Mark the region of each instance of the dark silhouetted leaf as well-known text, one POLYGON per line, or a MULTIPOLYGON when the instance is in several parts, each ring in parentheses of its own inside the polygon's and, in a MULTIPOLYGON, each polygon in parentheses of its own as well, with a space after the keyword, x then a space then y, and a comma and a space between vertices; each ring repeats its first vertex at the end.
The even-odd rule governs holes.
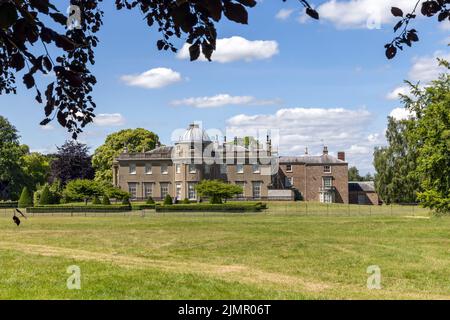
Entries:
POLYGON ((198 44, 194 44, 189 47, 190 59, 190 61, 194 61, 198 59, 200 55, 200 45, 198 44))
POLYGON ((392 7, 391 10, 392 15, 396 17, 403 17, 403 11, 397 7, 392 7))
POLYGON ((24 75, 23 79, 23 83, 26 85, 27 89, 34 87, 35 83, 35 81, 33 75, 29 73, 28 73, 24 75))
POLYGON ((1 4, 0 5, 0 28, 4 28, 2 29, 8 28, 16 22, 18 18, 17 10, 13 4, 9 2, 5 2, 1 4))
POLYGON ((248 24, 248 14, 245 8, 245 7, 240 4, 234 3, 228 1, 224 3, 224 13, 225 15, 229 20, 237 22, 243 24, 248 24))
POLYGON ((252 7, 256 6, 257 2, 254 0, 239 0, 237 1, 244 5, 248 7, 252 7))
POLYGON ((387 47, 386 52, 386 56, 389 60, 390 59, 394 58, 397 52, 397 50, 395 46, 391 45, 387 47))
POLYGON ((312 18, 317 20, 319 19, 319 15, 317 11, 311 8, 306 8, 306 14, 310 16, 312 18))

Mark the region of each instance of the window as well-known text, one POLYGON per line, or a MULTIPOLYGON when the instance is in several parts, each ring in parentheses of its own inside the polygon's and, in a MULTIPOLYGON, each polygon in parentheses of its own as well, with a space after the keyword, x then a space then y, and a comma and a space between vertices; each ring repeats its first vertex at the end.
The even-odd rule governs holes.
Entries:
POLYGON ((239 198, 244 198, 245 194, 245 182, 236 182, 235 184, 240 187, 242 188, 242 192, 235 197, 239 198))
POLYGON ((332 178, 330 177, 323 177, 323 187, 326 188, 331 188, 332 186, 332 178))
POLYGON ((285 186, 288 187, 292 187, 294 185, 294 181, 293 177, 286 177, 285 180, 285 186))
POLYGON ((176 186, 176 199, 178 200, 182 200, 182 195, 181 193, 182 185, 181 183, 177 183, 176 186))
POLYGON ((331 173, 331 166, 327 165, 325 166, 324 167, 324 173, 331 173))
POLYGON ((169 192, 169 183, 160 183, 161 194, 161 198, 165 198, 169 193, 168 190, 169 192))
POLYGON ((204 169, 205 174, 210 174, 211 172, 211 166, 207 164, 205 164, 204 169))
POLYGON ((196 168, 195 164, 189 164, 189 173, 196 173, 196 168))
POLYGON ((260 169, 259 164, 254 164, 252 165, 253 171, 253 173, 260 173, 260 169))
POLYGON ((137 197, 137 183, 128 183, 128 191, 130 195, 131 200, 132 199, 136 199, 137 197))
POLYGON ((244 165, 242 164, 237 164, 236 167, 236 172, 239 173, 244 173, 244 165))
POLYGON ((176 164, 176 172, 177 174, 181 173, 181 164, 176 164))
POLYGON ((292 165, 288 164, 287 166, 286 164, 286 172, 292 172, 292 165))
POLYGON ((143 192, 144 194, 144 198, 147 199, 152 196, 153 196, 153 183, 144 183, 144 188, 143 192))
POLYGON ((168 174, 168 165, 166 164, 161 164, 161 173, 164 174, 168 174))
POLYGON ((195 187, 196 184, 194 183, 188 183, 188 196, 189 200, 196 200, 197 197, 195 187))
POLYGON ((261 198, 261 182, 253 182, 252 184, 252 188, 253 198, 261 198))
POLYGON ((227 168, 226 164, 221 164, 220 167, 220 173, 222 174, 226 174, 227 172, 227 168))
POLYGON ((148 174, 152 174, 152 165, 150 164, 145 164, 145 173, 148 174))
POLYGON ((134 163, 130 163, 129 166, 129 174, 136 174, 136 164, 134 163))

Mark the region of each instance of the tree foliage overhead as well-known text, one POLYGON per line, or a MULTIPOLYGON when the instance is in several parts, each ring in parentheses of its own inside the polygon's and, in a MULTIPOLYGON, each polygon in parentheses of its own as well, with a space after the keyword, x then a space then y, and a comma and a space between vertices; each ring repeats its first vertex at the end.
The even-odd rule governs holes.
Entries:
POLYGON ((353 166, 348 168, 348 181, 373 181, 374 179, 374 177, 369 173, 368 172, 365 176, 361 176, 357 167, 353 166))
POLYGON ((91 157, 89 154, 89 148, 84 144, 74 141, 66 141, 63 145, 57 148, 57 153, 53 157, 51 164, 51 168, 50 181, 60 181, 62 185, 66 185, 70 181, 76 179, 94 179, 94 170, 91 163, 91 157))
MULTIPOLYGON (((40 124, 45 125, 56 118, 60 125, 67 128, 75 140, 84 126, 93 121, 95 105, 92 94, 96 79, 89 69, 95 62, 95 49, 100 41, 96 35, 102 25, 103 12, 100 7, 102 0, 70 0, 70 4, 79 7, 81 19, 80 24, 68 24, 68 19, 76 16, 76 10, 72 10, 69 16, 63 13, 67 9, 53 0, 0 0, 0 94, 17 93, 16 78, 17 72, 24 70, 22 80, 26 88, 35 90, 37 102, 44 105, 45 118, 40 124), (46 74, 53 73, 56 79, 47 84, 45 91, 38 88, 35 77, 39 73, 46 74), (55 51, 57 56, 50 56, 49 51, 55 51)), ((147 25, 156 28, 161 34, 161 38, 155 43, 159 50, 178 51, 171 40, 183 38, 190 44, 189 51, 191 60, 197 60, 201 54, 211 61, 216 45, 217 35, 216 24, 225 18, 235 23, 248 24, 248 10, 258 3, 254 0, 115 0, 116 9, 139 10, 143 15, 147 25)), ((395 32, 403 26, 401 33, 391 43, 386 45, 386 55, 390 58, 394 57, 397 50, 418 40, 417 31, 409 28, 410 21, 416 17, 415 11, 404 16, 401 9, 393 8, 392 13, 402 19, 395 27, 395 32)), ((421 10, 422 14, 429 17, 438 15, 439 22, 450 19, 449 8, 450 0, 423 1, 421 10)), ((319 15, 307 0, 298 0, 304 6, 307 14, 314 19, 319 19, 319 15)))
POLYGON ((113 159, 121 154, 126 146, 129 152, 140 152, 153 150, 156 146, 160 144, 158 135, 148 130, 141 128, 135 129, 127 129, 118 131, 107 136, 105 143, 95 150, 92 160, 92 164, 95 170, 95 179, 98 181, 108 183, 112 183, 112 173, 113 159))

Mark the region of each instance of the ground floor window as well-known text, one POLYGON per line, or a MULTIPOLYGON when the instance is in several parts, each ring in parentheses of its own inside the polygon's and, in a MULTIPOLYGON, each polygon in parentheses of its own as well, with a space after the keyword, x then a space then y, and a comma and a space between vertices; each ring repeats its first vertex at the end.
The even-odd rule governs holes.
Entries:
POLYGON ((188 198, 191 200, 196 200, 197 198, 196 190, 195 189, 196 183, 188 183, 188 198))
POLYGON ((146 198, 146 199, 153 196, 153 183, 144 183, 143 194, 144 194, 144 198, 146 198))
POLYGON ((161 198, 165 198, 169 193, 169 183, 160 183, 161 193, 161 198))
POLYGON ((177 183, 176 186, 176 199, 178 200, 182 200, 182 185, 181 183, 177 183))
POLYGON ((253 182, 252 184, 252 188, 253 198, 261 198, 261 182, 253 182))
POLYGON ((128 183, 128 191, 130 195, 131 200, 132 199, 136 199, 137 197, 137 183, 128 183))
POLYGON ((334 194, 331 192, 322 192, 320 195, 320 202, 325 203, 333 203, 334 201, 334 194))

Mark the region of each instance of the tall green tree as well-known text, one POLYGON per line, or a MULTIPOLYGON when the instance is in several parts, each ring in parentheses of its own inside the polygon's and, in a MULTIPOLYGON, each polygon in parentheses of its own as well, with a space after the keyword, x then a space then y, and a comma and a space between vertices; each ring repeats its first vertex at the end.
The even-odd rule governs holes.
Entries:
POLYGON ((21 192, 24 176, 21 166, 21 158, 28 150, 26 146, 21 146, 19 142, 19 137, 17 129, 4 117, 0 116, 0 200, 17 200, 21 192))
POLYGON ((126 129, 108 135, 104 144, 97 148, 92 159, 92 164, 95 170, 95 179, 100 182, 107 183, 112 183, 112 171, 113 159, 121 154, 126 146, 129 152, 136 152, 149 151, 155 148, 160 143, 158 135, 148 130, 141 128, 136 129, 126 129))
POLYGON ((209 198, 209 202, 213 204, 220 204, 224 200, 230 198, 243 192, 242 187, 237 185, 229 184, 219 180, 204 180, 196 185, 196 190, 199 196, 205 196, 209 198))
MULTIPOLYGON (((411 86, 412 96, 403 98, 406 107, 416 115, 416 125, 409 135, 411 140, 417 141, 417 166, 416 175, 420 182, 421 191, 417 196, 423 206, 433 209, 438 213, 445 214, 450 214, 450 73, 447 72, 434 81, 427 88, 422 88, 416 85, 411 86)), ((441 61, 441 64, 450 70, 449 62, 441 61)))
POLYGON ((25 179, 24 183, 28 186, 30 190, 36 190, 36 186, 45 184, 48 180, 50 173, 50 159, 49 157, 36 152, 28 153, 22 156, 21 161, 21 165, 24 175, 25 179))
POLYGON ((397 120, 388 116, 388 124, 386 132, 386 137, 388 145, 385 147, 376 147, 374 153, 374 166, 376 171, 375 178, 375 187, 381 199, 386 203, 411 203, 417 201, 417 193, 419 189, 419 181, 416 174, 417 164, 417 144, 409 133, 415 128, 415 123, 414 119, 397 120))

